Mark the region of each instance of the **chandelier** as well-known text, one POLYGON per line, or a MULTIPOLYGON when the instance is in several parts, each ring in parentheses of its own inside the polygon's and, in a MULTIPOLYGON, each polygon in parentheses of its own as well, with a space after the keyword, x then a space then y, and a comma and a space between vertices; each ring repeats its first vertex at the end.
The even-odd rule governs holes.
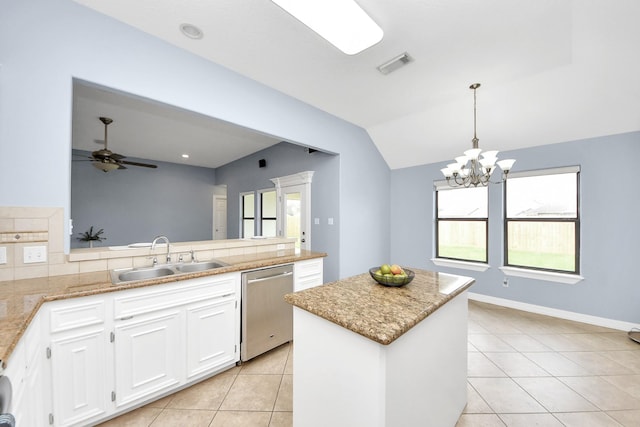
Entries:
POLYGON ((481 86, 480 83, 475 83, 470 86, 474 94, 474 135, 472 141, 472 149, 464 151, 464 155, 455 158, 456 163, 451 163, 441 170, 446 179, 448 184, 453 187, 477 187, 478 185, 487 186, 490 182, 491 175, 496 168, 496 164, 503 170, 503 179, 506 179, 509 172, 515 162, 515 159, 506 159, 498 161, 497 155, 499 151, 482 151, 478 146, 478 139, 476 135, 476 90, 481 86))

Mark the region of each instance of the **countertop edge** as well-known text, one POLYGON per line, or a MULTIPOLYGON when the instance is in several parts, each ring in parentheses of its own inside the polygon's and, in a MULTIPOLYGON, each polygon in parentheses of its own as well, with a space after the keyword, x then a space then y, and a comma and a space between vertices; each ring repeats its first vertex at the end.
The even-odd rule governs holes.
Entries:
POLYGON ((470 288, 476 282, 472 277, 454 291, 448 294, 442 294, 442 299, 426 306, 425 309, 415 315, 413 319, 399 328, 392 334, 377 334, 371 329, 354 327, 355 322, 348 322, 343 318, 339 318, 326 311, 309 304, 303 298, 299 298, 296 293, 292 293, 285 295, 285 301, 296 307, 306 311, 330 322, 342 327, 382 345, 389 345, 399 338, 420 322, 425 319, 447 303, 470 288))
MULTIPOLYGON (((326 257, 327 253, 306 251, 300 254, 290 254, 251 261, 232 263, 228 266, 213 270, 188 273, 177 276, 170 276, 154 279, 131 282, 123 285, 110 285, 99 289, 78 291, 67 293, 47 295, 40 297, 31 310, 16 327, 16 335, 0 355, 0 371, 6 369, 7 363, 19 341, 28 328, 31 322, 44 303, 59 300, 76 298, 145 287, 210 276, 262 268, 276 265, 326 257)), ((109 282, 95 285, 105 285, 109 282)), ((220 257, 222 261, 228 259, 220 257)), ((80 276, 78 274, 69 276, 80 276)))

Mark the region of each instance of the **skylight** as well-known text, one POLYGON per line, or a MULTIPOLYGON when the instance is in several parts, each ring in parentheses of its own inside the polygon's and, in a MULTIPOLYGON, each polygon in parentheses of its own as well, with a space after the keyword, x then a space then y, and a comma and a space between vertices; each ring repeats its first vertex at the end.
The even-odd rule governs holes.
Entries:
POLYGON ((271 0, 276 4, 328 41, 347 55, 354 55, 372 46, 382 40, 383 31, 354 0, 271 0))

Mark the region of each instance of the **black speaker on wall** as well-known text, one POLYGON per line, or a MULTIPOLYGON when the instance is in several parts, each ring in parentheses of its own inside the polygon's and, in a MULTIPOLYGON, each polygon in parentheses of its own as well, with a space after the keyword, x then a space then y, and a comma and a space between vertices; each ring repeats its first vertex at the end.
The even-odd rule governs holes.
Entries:
POLYGON ((266 167, 266 160, 264 159, 260 159, 259 162, 259 167, 261 168, 266 167))

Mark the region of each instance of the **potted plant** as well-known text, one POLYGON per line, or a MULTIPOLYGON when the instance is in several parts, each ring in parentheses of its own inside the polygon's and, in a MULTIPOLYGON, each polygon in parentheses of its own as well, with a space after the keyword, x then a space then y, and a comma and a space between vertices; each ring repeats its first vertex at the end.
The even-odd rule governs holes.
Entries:
POLYGON ((100 229, 94 233, 92 225, 89 230, 83 233, 79 233, 81 237, 77 237, 78 240, 86 242, 89 242, 89 247, 93 249, 93 241, 99 241, 106 240, 106 237, 100 236, 104 233, 104 229, 100 229))

